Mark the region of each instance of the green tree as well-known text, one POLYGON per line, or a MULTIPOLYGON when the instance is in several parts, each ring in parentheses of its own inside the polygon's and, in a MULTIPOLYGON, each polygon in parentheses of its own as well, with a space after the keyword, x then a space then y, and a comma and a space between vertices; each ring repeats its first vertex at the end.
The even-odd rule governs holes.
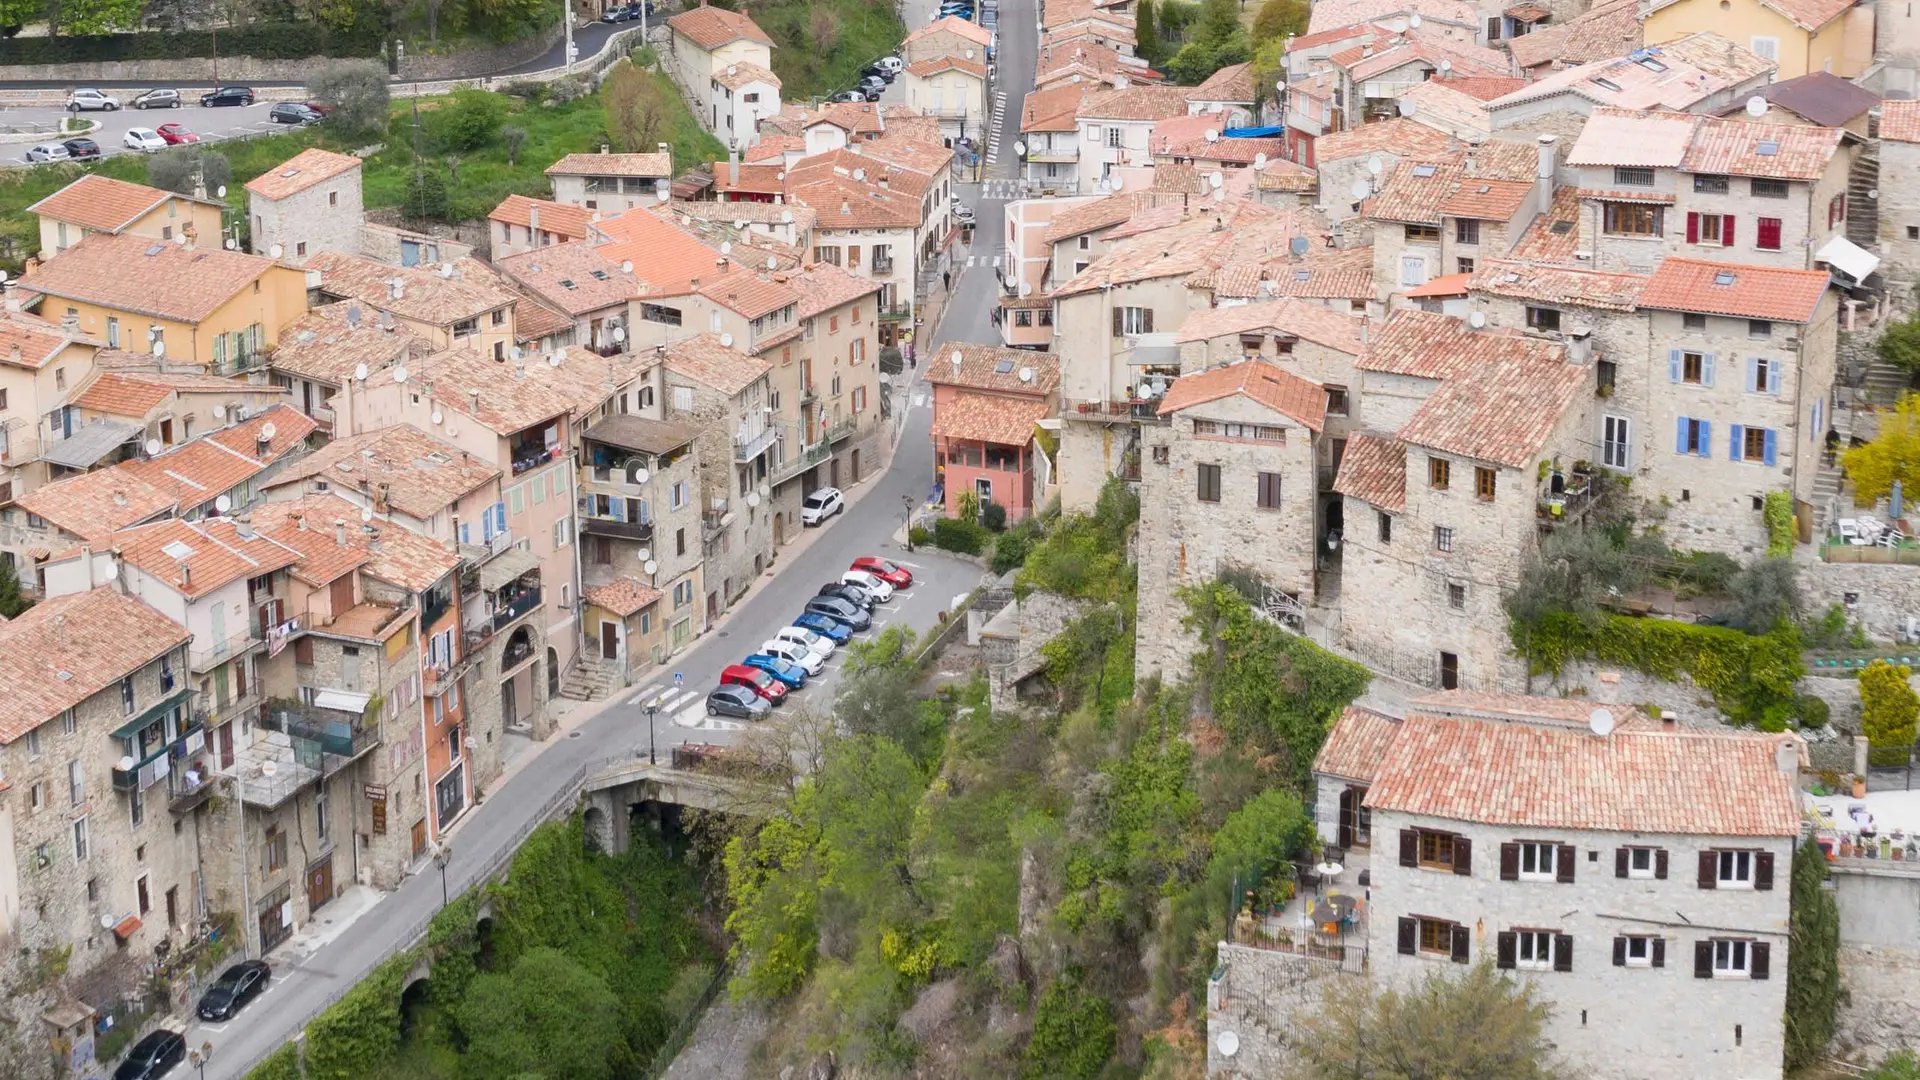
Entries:
POLYGON ((11 559, 0 559, 0 616, 9 619, 15 618, 32 606, 31 601, 22 596, 21 584, 11 559))
POLYGON ((1167 63, 1167 73, 1178 85, 1198 85, 1222 66, 1217 48, 1202 41, 1196 40, 1185 44, 1167 63))
POLYGON ((436 169, 423 164, 407 177, 402 216, 411 221, 446 221, 450 215, 450 203, 445 181, 436 169))
POLYGON ((917 911, 922 907, 908 859, 915 812, 926 782, 917 765, 897 743, 885 738, 855 736, 832 743, 818 781, 821 836, 826 858, 825 882, 859 909, 878 914, 917 911))
POLYGON ((1137 55, 1150 63, 1157 63, 1162 59, 1160 37, 1153 0, 1139 0, 1135 11, 1136 25, 1135 30, 1137 55))
POLYGON ((1870 506, 1889 496, 1894 482, 1901 481, 1906 499, 1920 499, 1920 394, 1907 393, 1902 395, 1894 410, 1880 413, 1879 435, 1866 445, 1845 450, 1841 461, 1854 486, 1856 503, 1870 506))
POLYGON ((1309 21, 1309 4, 1304 0, 1266 0, 1257 12, 1251 28, 1251 40, 1256 49, 1272 41, 1283 40, 1288 36, 1304 33, 1309 21))
POLYGON ((1564 529, 1553 532, 1525 562, 1517 587, 1502 598, 1503 607, 1509 619, 1511 638, 1522 655, 1530 655, 1530 635, 1552 615, 1569 612, 1590 629, 1598 626, 1605 614, 1600 601, 1616 593, 1628 593, 1639 587, 1643 576, 1636 562, 1605 533, 1596 530, 1564 529))
POLYGON ((1240 7, 1239 0, 1203 0, 1194 39, 1218 48, 1241 31, 1239 16, 1240 7))
POLYGON ((528 132, 525 128, 515 125, 510 125, 502 128, 500 134, 501 142, 508 155, 508 163, 510 167, 517 165, 518 156, 528 137, 528 132))
POLYGON ((209 198, 231 179, 231 164, 224 154, 198 145, 188 145, 170 148, 147 158, 148 181, 152 186, 188 195, 204 192, 209 198))
POLYGON ((1532 985, 1505 977, 1484 959, 1462 972, 1432 971, 1410 989, 1389 988, 1365 979, 1329 979, 1321 1007, 1295 1024, 1296 1076, 1303 1080, 1382 1080, 1389 1077, 1498 1077, 1502 1080, 1553 1080, 1568 1075, 1555 1058, 1544 1031, 1551 1007, 1538 999, 1532 985))
POLYGON ((1795 852, 1792 868, 1789 965, 1787 976, 1785 1022, 1785 1065, 1787 1072, 1799 1071, 1825 1058, 1832 1035, 1841 987, 1837 963, 1839 943, 1839 918, 1834 895, 1822 886, 1829 873, 1823 850, 1811 836, 1795 852))
POLYGON ((1051 983, 1041 997, 1035 1011, 1033 1032, 1028 1044, 1022 1075, 1023 1080, 1091 1080, 1099 1075, 1112 1054, 1118 1037, 1111 1003, 1083 985, 1077 973, 1070 972, 1051 983))
POLYGON ((17 28, 46 17, 48 9, 47 0, 0 0, 0 26, 17 28))
POLYGON ((672 107, 667 95, 674 92, 661 77, 641 69, 627 60, 614 65, 601 89, 601 98, 606 113, 609 138, 617 152, 627 153, 652 151, 660 141, 671 141, 672 107))
POLYGON ((1868 738, 1872 757, 1877 761, 1899 765, 1907 760, 1916 736, 1916 718, 1920 716, 1920 698, 1908 682, 1912 672, 1908 666, 1888 664, 1885 660, 1876 660, 1858 674, 1858 682, 1862 705, 1863 732, 1868 738))
POLYGON ((308 81, 308 93, 313 99, 332 106, 327 126, 348 134, 373 133, 385 130, 388 121, 389 83, 385 64, 374 60, 335 60, 323 65, 308 81))
POLYGON ((1785 625, 1797 624, 1801 614, 1802 600, 1796 581, 1796 569, 1790 558, 1769 555, 1756 560, 1744 567, 1729 580, 1727 588, 1734 604, 1728 616, 1730 625, 1752 634, 1765 634, 1785 625))
POLYGON ((1913 376, 1920 376, 1920 313, 1915 313, 1907 318, 1890 324, 1883 333, 1878 348, 1880 357, 1883 361, 1901 368, 1913 376))
POLYGON ((558 949, 540 946, 525 953, 507 973, 482 973, 471 982, 465 995, 453 1003, 453 1013, 466 1042, 461 1073, 472 1080, 506 1080, 527 1075, 574 1080, 606 1080, 612 1072, 609 1054, 622 1040, 620 1026, 621 1004, 604 980, 558 949))
POLYGON ((869 641, 849 643, 833 711, 847 734, 881 736, 896 742, 918 761, 929 762, 938 754, 942 718, 936 703, 922 701, 916 689, 921 674, 914 660, 916 635, 905 626, 889 626, 869 641))
POLYGON ((50 32, 56 36, 101 36, 120 30, 138 29, 143 4, 141 0, 53 0, 46 9, 50 32))
POLYGON ((550 25, 560 16, 560 7, 543 0, 465 0, 465 21, 467 25, 484 28, 494 40, 504 42, 524 36, 527 31, 550 25))
POLYGON ((494 140, 503 124, 506 110, 505 99, 500 95, 477 89, 455 91, 427 116, 427 129, 437 146, 446 151, 465 152, 481 149, 494 140))
POLYGON ((731 996, 773 998, 787 995, 799 987, 813 968, 817 951, 820 878, 819 828, 813 811, 817 796, 811 784, 801 787, 786 815, 769 818, 756 829, 729 839, 723 855, 729 909, 724 925, 732 938, 731 955, 737 973, 730 984, 731 996))

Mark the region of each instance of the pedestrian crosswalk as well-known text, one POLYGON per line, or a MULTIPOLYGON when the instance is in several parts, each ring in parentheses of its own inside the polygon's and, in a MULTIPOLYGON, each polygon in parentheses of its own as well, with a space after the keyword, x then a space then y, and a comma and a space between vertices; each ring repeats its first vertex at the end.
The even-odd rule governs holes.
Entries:
POLYGON ((726 730, 736 729, 743 725, 706 716, 703 695, 698 691, 665 683, 656 683, 643 688, 628 698, 629 703, 645 709, 650 703, 656 708, 658 717, 669 718, 680 727, 726 730))
POLYGON ((987 142, 985 161, 990 165, 996 162, 1001 139, 1002 123, 1007 104, 1007 94, 1003 92, 996 92, 991 115, 988 123, 987 142))
POLYGON ((1012 200, 1022 198, 1024 194, 1022 181, 1018 179, 1002 179, 986 179, 982 185, 982 198, 987 199, 1012 200))

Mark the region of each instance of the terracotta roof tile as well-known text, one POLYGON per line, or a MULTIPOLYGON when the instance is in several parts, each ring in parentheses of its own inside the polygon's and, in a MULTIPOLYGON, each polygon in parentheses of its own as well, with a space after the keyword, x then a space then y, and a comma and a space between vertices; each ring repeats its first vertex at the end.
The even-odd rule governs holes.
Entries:
POLYGON ((1373 197, 1364 201, 1362 213, 1369 220, 1439 225, 1442 215, 1442 207, 1451 196, 1460 180, 1460 165, 1409 157, 1399 161, 1373 197))
POLYGON ((355 326, 349 324, 349 311, 359 306, 357 302, 345 301, 321 305, 284 327, 269 366, 275 371, 338 387, 345 385, 360 364, 366 364, 370 374, 390 367, 421 339, 397 320, 391 323, 392 329, 383 329, 374 313, 362 307, 355 326))
POLYGON ((1469 133, 1483 137, 1493 128, 1484 102, 1454 88, 1449 80, 1431 79, 1416 85, 1400 94, 1398 100, 1406 117, 1449 134, 1464 136, 1469 133))
POLYGON ((668 25, 677 33, 686 37, 702 48, 710 52, 733 41, 748 40, 772 46, 773 40, 748 16, 725 9, 704 4, 674 16, 668 20, 668 25))
POLYGON ((1516 62, 1523 70, 1554 63, 1578 64, 1625 55, 1640 48, 1643 42, 1643 31, 1638 16, 1638 0, 1601 0, 1584 13, 1565 23, 1550 23, 1507 43, 1516 62))
POLYGON ((1277 330, 1355 357, 1364 349, 1361 333, 1365 319, 1296 298, 1283 299, 1201 310, 1189 314, 1174 337, 1177 343, 1206 340, 1258 330, 1277 330))
POLYGON ((1428 81, 1432 83, 1483 103, 1508 94, 1526 85, 1527 79, 1511 76, 1467 75, 1469 76, 1450 75, 1428 81))
POLYGON ((1603 739, 1583 730, 1505 722, 1436 717, 1415 713, 1403 721, 1371 783, 1365 802, 1371 809, 1490 824, 1618 832, 1720 836, 1798 836, 1800 822, 1794 784, 1776 765, 1776 740, 1721 733, 1616 731, 1603 739))
POLYGON ((736 90, 755 82, 766 84, 778 89, 783 85, 778 76, 768 68, 747 61, 736 61, 714 71, 712 75, 712 80, 727 88, 736 90))
POLYGON ((1012 397, 962 390, 942 402, 937 400, 930 433, 933 437, 974 440, 1008 446, 1022 446, 1031 440, 1036 423, 1051 414, 1053 407, 1049 402, 1037 399, 1012 397))
POLYGON ((1349 249, 1317 251, 1297 259, 1280 259, 1269 264, 1267 288, 1274 296, 1319 299, 1370 300, 1374 298, 1371 247, 1358 247, 1349 249))
POLYGON ((211 432, 203 437, 206 441, 217 443, 230 449, 271 463, 301 445, 317 429, 314 421, 289 405, 275 405, 245 420, 211 432), (260 449, 259 442, 269 424, 274 429, 264 452, 260 449))
POLYGON ((1554 347, 1557 358, 1540 358, 1538 348, 1509 348, 1504 354, 1464 369, 1444 380, 1396 434, 1406 444, 1515 468, 1525 467, 1540 450, 1568 407, 1593 378, 1590 368, 1567 361, 1561 349, 1554 347))
POLYGON ((985 46, 991 43, 993 35, 983 27, 969 20, 953 16, 948 16, 930 23, 908 34, 903 41, 903 46, 923 39, 939 32, 952 33, 985 46))
POLYGON ((104 587, 44 601, 0 626, 0 684, 8 689, 0 698, 0 744, 11 743, 97 693, 116 686, 121 679, 189 641, 189 631, 148 606, 113 589, 104 587))
POLYGON ((131 471, 115 466, 47 484, 19 497, 19 506, 81 540, 96 541, 119 529, 173 511, 179 502, 170 490, 156 486, 131 471))
POLYGON ((629 616, 659 601, 663 594, 659 589, 647 585, 631 577, 622 577, 609 584, 582 587, 582 597, 587 603, 597 606, 621 618, 629 616))
POLYGON ((758 142, 747 149, 742 159, 744 163, 757 163, 782 159, 786 152, 804 152, 805 140, 802 136, 782 135, 770 135, 763 132, 758 142))
POLYGON ((930 351, 926 376, 930 382, 1017 395, 1044 397, 1054 392, 1060 384, 1060 357, 1053 353, 958 342, 941 345, 930 351), (1019 377, 1022 370, 1031 372, 1032 377, 1025 381, 1019 377), (956 352, 962 358, 958 366, 951 361, 956 352))
POLYGON ((1122 89, 1104 89, 1088 92, 1076 112, 1076 118, 1083 119, 1129 121, 1149 121, 1184 115, 1187 111, 1186 95, 1189 88, 1162 86, 1130 86, 1122 89))
POLYGON ((1035 77, 1035 89, 1044 90, 1072 86, 1091 88, 1098 84, 1111 85, 1116 75, 1143 82, 1157 82, 1163 77, 1137 58, 1123 56, 1114 48, 1089 39, 1058 42, 1042 50, 1035 77))
POLYGON ((1312 772, 1353 780, 1372 780, 1399 728, 1399 721, 1384 714, 1356 706, 1348 706, 1333 725, 1313 763, 1312 772))
POLYGON ((1367 154, 1385 153, 1418 157, 1444 155, 1459 145, 1446 135, 1428 126, 1403 118, 1395 118, 1323 136, 1315 140, 1315 158, 1322 168, 1329 163, 1367 154))
POLYGON ((768 362, 723 345, 717 335, 705 333, 667 345, 666 362, 667 370, 694 380, 728 395, 736 394, 767 374, 772 368, 768 362))
POLYGON ((501 477, 501 470, 415 426, 403 424, 332 441, 277 474, 266 488, 270 491, 319 479, 336 488, 363 489, 373 496, 384 491, 386 503, 399 512, 423 521, 453 504, 462 496, 501 477))
POLYGON ((70 337, 58 327, 29 313, 0 311, 0 365, 39 370, 73 344, 89 344, 91 340, 77 335, 70 337))
POLYGON ((1641 307, 1807 324, 1813 318, 1831 280, 1824 271, 1777 268, 1668 257, 1660 262, 1640 296, 1641 307))
POLYGON ((1889 100, 1882 102, 1878 134, 1880 139, 1887 142, 1920 143, 1920 100, 1889 100))
POLYGON ((1509 180, 1480 179, 1462 175, 1452 194, 1441 205, 1441 213, 1450 216, 1506 221, 1511 221, 1519 212, 1534 188, 1532 183, 1509 180))
POLYGON ((944 56, 921 60, 907 66, 906 72, 915 76, 924 78, 950 70, 958 70, 972 75, 982 80, 987 78, 987 67, 984 61, 955 56, 944 56))
POLYGON ((621 306, 637 295, 638 279, 618 262, 609 260, 596 246, 585 241, 573 241, 539 248, 496 260, 495 266, 550 305, 574 316, 582 316, 614 306, 621 306))
POLYGON ((116 233, 169 199, 179 198, 185 201, 206 201, 90 172, 27 208, 26 212, 68 222, 96 232, 116 233))
POLYGON ((1250 63, 1240 63, 1221 67, 1198 86, 1188 91, 1186 96, 1189 102, 1211 102, 1252 103, 1255 99, 1250 63))
POLYGON ((233 379, 178 372, 103 371, 71 403, 81 408, 117 416, 142 417, 177 393, 195 393, 214 394, 239 392, 248 394, 273 393, 280 388, 233 379))
POLYGON ((321 292, 367 305, 371 312, 388 311, 398 317, 433 326, 445 326, 513 304, 513 295, 499 288, 491 270, 473 260, 461 260, 453 277, 419 267, 403 268, 337 252, 321 251, 308 259, 305 269, 321 274, 321 292), (401 284, 401 296, 395 299, 389 283, 397 279, 401 284))
POLYGON ((547 176, 565 175, 664 178, 671 178, 671 155, 666 153, 653 152, 649 153, 569 153, 544 170, 547 176))
POLYGON ((247 183, 245 188, 251 193, 272 201, 285 199, 326 181, 361 167, 361 159, 312 146, 247 183))
POLYGON ((1520 359, 1551 360, 1565 355, 1560 346, 1498 330, 1472 330, 1464 319, 1433 312, 1402 308, 1392 313, 1385 327, 1375 334, 1355 365, 1362 371, 1377 371, 1431 379, 1448 379, 1473 368, 1491 366, 1520 359))
POLYGON ((208 246, 189 247, 131 234, 94 233, 19 281, 23 291, 96 304, 102 307, 177 321, 197 324, 275 266, 274 260, 208 246))
POLYGON ((508 196, 489 213, 489 220, 529 228, 533 227, 534 210, 538 212, 540 230, 570 239, 585 239, 589 234, 590 212, 578 206, 514 194, 508 196))
POLYGON ((534 355, 521 362, 498 362, 473 349, 458 347, 408 363, 416 378, 432 392, 437 407, 458 411, 496 434, 509 435, 562 415, 572 415, 597 405, 608 396, 607 381, 611 377, 616 388, 634 377, 649 360, 623 353, 604 358, 577 344, 555 352, 562 359, 558 366, 548 363, 549 356, 534 355))
POLYGON ((1776 65, 1712 32, 1699 32, 1677 40, 1636 50, 1626 55, 1616 53, 1548 75, 1488 104, 1496 114, 1508 107, 1562 95, 1572 95, 1602 106, 1630 109, 1685 110, 1774 69, 1776 65))
POLYGON ((1679 168, 1687 172, 1765 177, 1809 181, 1818 180, 1825 172, 1844 134, 1840 128, 1773 124, 1713 118, 1701 118, 1679 168))
POLYGON ((1382 510, 1397 512, 1405 507, 1406 446, 1390 435, 1355 433, 1349 436, 1333 489, 1342 494, 1359 499, 1382 510))
POLYGON ((1426 283, 1406 290, 1402 295, 1408 299, 1416 299, 1466 296, 1468 289, 1469 273, 1457 273, 1431 278, 1426 283))
POLYGON ((682 295, 690 291, 692 279, 714 276, 720 253, 674 223, 648 211, 635 210, 593 223, 596 232, 608 240, 600 249, 603 256, 617 262, 631 261, 644 289, 642 296, 667 296, 682 295))
POLYGON ((799 297, 798 319, 806 319, 846 305, 881 290, 881 283, 854 275, 836 266, 822 263, 809 265, 804 271, 785 274, 783 283, 776 274, 776 281, 799 297))
POLYGON ((273 462, 301 444, 316 427, 315 421, 289 406, 278 405, 236 426, 216 431, 146 459, 121 463, 113 469, 133 474, 158 489, 169 493, 182 511, 213 502, 216 498, 260 475, 273 462), (258 439, 270 424, 274 434, 264 454, 259 450, 258 439))
POLYGON ((782 278, 790 279, 789 275, 771 273, 759 270, 736 269, 726 274, 703 283, 697 290, 698 294, 724 306, 750 320, 760 318, 789 306, 797 306, 802 298, 782 278))
MULTIPOLYGON (((269 503, 255 509, 250 516, 255 530, 300 553, 291 573, 309 583, 320 587, 356 569, 414 593, 429 589, 457 568, 459 558, 452 548, 379 517, 363 523, 359 508, 336 495, 321 492, 290 501, 269 503)), ((384 614, 363 625, 336 617, 332 631, 370 638, 388 622, 384 614)))
POLYGON ((1761 0, 1761 5, 1779 13, 1805 30, 1816 31, 1828 24, 1854 6, 1855 0, 1761 0))
POLYGON ((711 164, 714 177, 713 190, 718 193, 739 192, 766 195, 778 195, 782 190, 785 171, 784 162, 775 161, 758 164, 740 164, 737 169, 737 179, 729 162, 718 161, 711 164))
MULTIPOLYGON (((1465 718, 1522 719, 1538 722, 1551 721, 1586 729, 1595 704, 1591 699, 1536 696, 1507 691, 1493 690, 1454 689, 1438 691, 1410 702, 1415 711, 1440 716, 1465 718)), ((1615 707, 1616 715, 1626 710, 1615 707)))
POLYGON ((1397 15, 1419 14, 1424 19, 1434 19, 1471 26, 1476 24, 1475 10, 1471 5, 1454 0, 1324 0, 1313 7, 1307 32, 1311 35, 1338 28, 1392 18, 1397 15))
POLYGON ((908 192, 883 189, 875 184, 829 173, 804 182, 798 181, 789 173, 787 194, 790 200, 798 201, 814 209, 818 215, 816 229, 830 231, 867 228, 915 228, 921 224, 920 199, 908 192))
POLYGON ((109 541, 119 557, 191 600, 234 581, 264 574, 294 565, 298 553, 250 530, 243 536, 230 518, 210 518, 196 523, 175 519, 136 526, 114 533, 109 541))
POLYGON ((854 135, 879 133, 885 128, 884 114, 874 104, 861 102, 841 102, 826 105, 806 120, 803 127, 812 127, 822 124, 830 124, 854 135))
POLYGON ((1134 213, 1136 202, 1131 195, 1114 195, 1093 200, 1055 213, 1044 236, 1044 242, 1049 244, 1124 222, 1134 213))
POLYGON ((1546 265, 1504 260, 1489 260, 1475 270, 1468 286, 1471 291, 1509 298, 1571 305, 1609 311, 1628 312, 1633 311, 1650 279, 1647 275, 1596 271, 1576 266, 1546 265))
POLYGON ((1256 189, 1262 191, 1285 191, 1305 194, 1316 192, 1318 188, 1318 178, 1317 171, 1284 158, 1271 155, 1264 166, 1256 166, 1256 189))
POLYGON ((1578 245, 1577 221, 1580 210, 1580 191, 1572 187, 1562 187, 1555 190, 1553 201, 1547 212, 1536 216, 1509 253, 1513 259, 1549 263, 1572 264, 1578 245))
POLYGON ((1264 360, 1248 360, 1203 372, 1181 376, 1172 383, 1157 409, 1159 415, 1165 416, 1230 396, 1243 395, 1263 406, 1296 421, 1315 433, 1324 429, 1326 391, 1322 386, 1264 360))

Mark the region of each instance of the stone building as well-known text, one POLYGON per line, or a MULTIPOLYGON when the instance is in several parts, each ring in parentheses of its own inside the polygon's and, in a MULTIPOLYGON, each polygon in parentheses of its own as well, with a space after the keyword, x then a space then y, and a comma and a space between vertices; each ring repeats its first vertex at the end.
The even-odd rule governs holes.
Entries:
POLYGON ((1552 202, 1554 155, 1551 139, 1534 146, 1495 139, 1439 156, 1404 156, 1364 204, 1363 220, 1371 229, 1375 283, 1381 301, 1391 301, 1437 277, 1473 272, 1478 260, 1505 251, 1535 216, 1552 202))
POLYGON ((1181 628, 1185 612, 1175 594, 1181 587, 1208 582, 1229 567, 1257 573, 1268 586, 1298 600, 1314 593, 1319 464, 1331 455, 1323 437, 1327 399, 1326 388, 1266 359, 1250 359, 1177 378, 1159 403, 1155 422, 1142 422, 1141 519, 1153 524, 1139 533, 1139 611, 1136 668, 1179 678, 1196 643, 1181 628))
POLYGON ((591 231, 591 213, 580 206, 514 194, 506 197, 489 215, 490 227, 493 231, 490 244, 492 258, 496 261, 525 251, 588 238, 591 231))
POLYGON ((335 412, 330 401, 359 377, 360 368, 364 365, 367 378, 392 378, 392 370, 414 351, 425 348, 425 340, 394 320, 382 320, 356 302, 322 304, 288 325, 268 367, 274 384, 286 389, 290 404, 314 420, 318 431, 331 439, 335 434, 335 412))
POLYGON ((294 266, 303 266, 310 256, 326 251, 358 256, 362 249, 361 231, 364 218, 361 161, 356 157, 312 147, 246 183, 250 224, 249 250, 294 266))
MULTIPOLYGON (((1885 273, 1891 280, 1904 283, 1920 280, 1920 192, 1905 184, 1886 184, 1881 191, 1878 208, 1879 251, 1885 261, 1885 273)), ((1885 101, 1879 106, 1880 116, 1878 129, 1880 169, 1884 176, 1915 176, 1920 168, 1920 101, 1885 101)))
POLYGON ((659 186, 672 180, 671 148, 663 144, 657 152, 611 154, 605 146, 598 154, 575 153, 566 155, 545 170, 553 188, 554 201, 609 215, 656 204, 659 186))
POLYGON ((584 240, 550 245, 493 261, 497 270, 511 278, 518 288, 573 320, 573 340, 603 354, 627 351, 628 307, 640 284, 632 262, 611 260, 596 245, 584 240))
POLYGON ((1127 86, 1115 89, 1099 89, 1088 93, 1075 111, 1077 160, 1075 173, 1081 194, 1100 192, 1100 182, 1109 181, 1115 169, 1152 166, 1150 138, 1155 121, 1187 114, 1187 87, 1127 86))
POLYGON ((395 266, 352 255, 323 251, 309 257, 306 270, 319 273, 319 284, 313 290, 316 304, 341 301, 362 306, 363 314, 383 327, 399 324, 424 340, 431 350, 461 348, 483 353, 495 360, 506 360, 516 342, 515 308, 520 296, 502 283, 491 268, 472 259, 445 263, 433 268, 395 266))
POLYGON ((1181 371, 1190 374, 1245 360, 1265 359, 1289 372, 1321 386, 1327 397, 1324 433, 1329 441, 1329 467, 1337 467, 1341 447, 1351 426, 1352 401, 1358 391, 1357 357, 1364 351, 1370 327, 1364 318, 1343 314, 1303 299, 1289 297, 1193 312, 1180 327, 1174 339, 1181 348, 1181 371))

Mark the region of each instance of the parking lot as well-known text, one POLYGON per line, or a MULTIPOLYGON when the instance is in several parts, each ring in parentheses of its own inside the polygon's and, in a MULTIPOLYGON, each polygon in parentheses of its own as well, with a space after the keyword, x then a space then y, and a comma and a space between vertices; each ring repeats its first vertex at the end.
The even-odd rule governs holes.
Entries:
MULTIPOLYGON (((208 108, 199 107, 196 95, 184 95, 182 105, 176 109, 93 111, 80 114, 85 119, 99 122, 99 128, 85 135, 100 145, 104 155, 137 152, 125 148, 122 141, 130 127, 156 128, 165 123, 181 123, 207 143, 275 130, 287 130, 287 126, 269 122, 268 115, 273 103, 263 98, 252 106, 208 108)), ((64 109, 52 107, 0 107, 0 126, 21 130, 43 129, 48 133, 45 139, 0 145, 0 166, 24 166, 28 150, 40 142, 57 142, 74 136, 55 135, 61 120, 68 115, 64 109)), ((129 103, 139 91, 112 92, 115 98, 129 103)))

